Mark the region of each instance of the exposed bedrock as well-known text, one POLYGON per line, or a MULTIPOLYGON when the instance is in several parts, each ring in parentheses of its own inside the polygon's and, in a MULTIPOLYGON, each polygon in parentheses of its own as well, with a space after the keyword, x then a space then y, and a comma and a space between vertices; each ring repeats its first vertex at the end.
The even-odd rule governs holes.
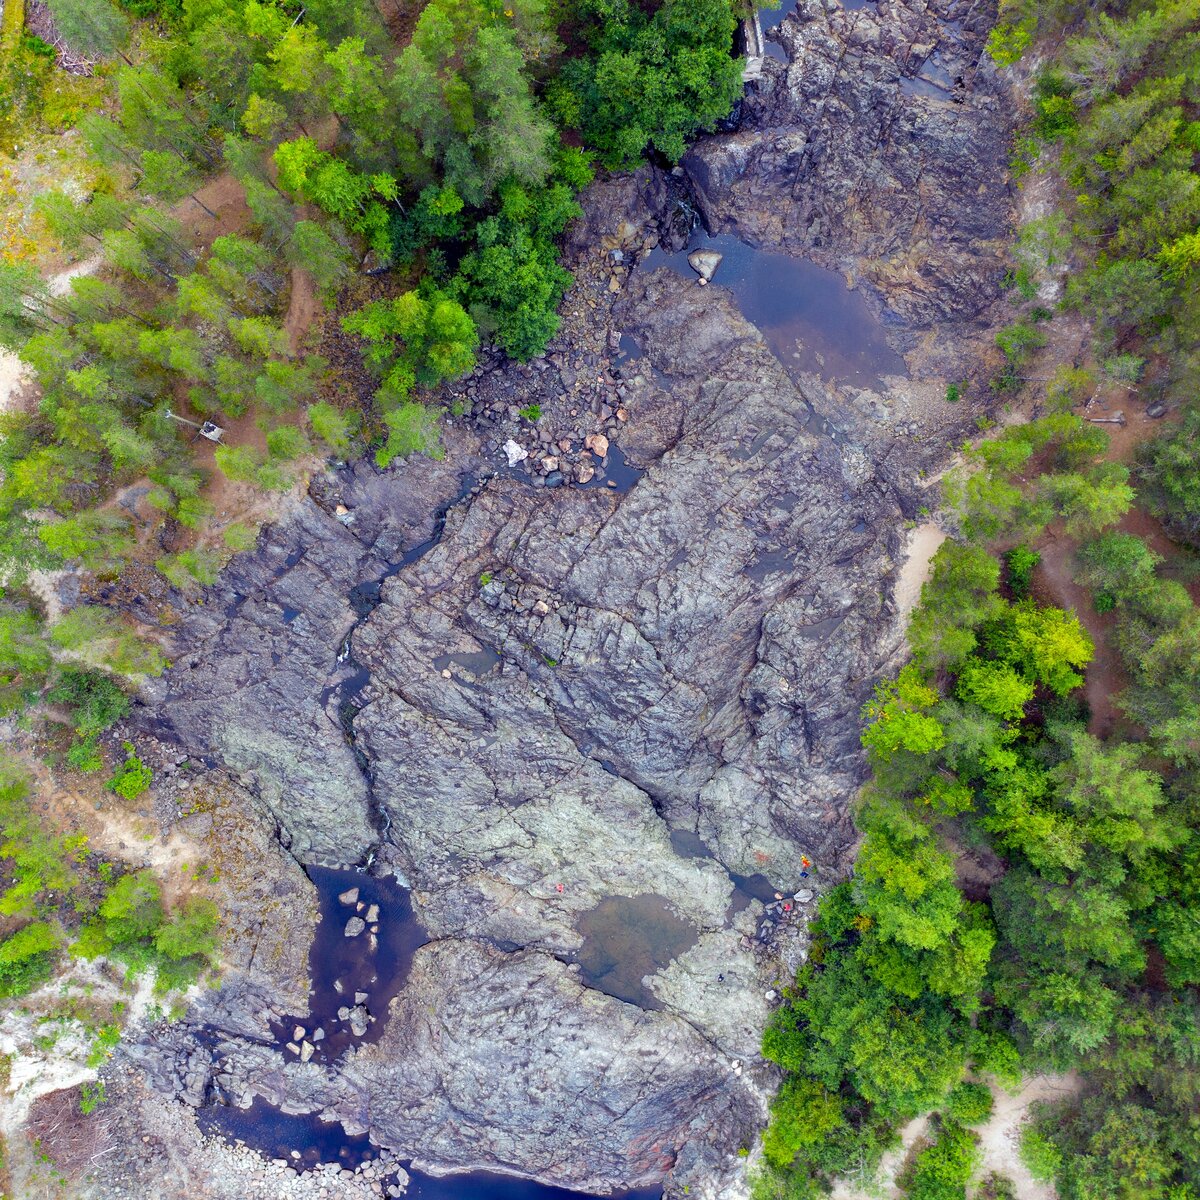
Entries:
POLYGON ((772 988, 802 957, 809 890, 786 917, 768 914, 731 877, 764 876, 785 893, 801 889, 801 855, 816 859, 822 884, 847 868, 855 838, 848 805, 863 776, 858 713, 876 678, 898 662, 903 635, 893 595, 905 519, 914 517, 971 414, 943 402, 946 380, 964 378, 985 336, 1010 210, 1002 179, 1006 106, 979 52, 982 16, 957 29, 921 3, 848 13, 803 1, 780 35, 793 63, 770 62, 737 132, 703 139, 684 164, 710 226, 834 265, 871 287, 910 370, 869 388, 833 384, 778 358, 723 285, 629 266, 669 225, 682 182, 651 170, 594 186, 568 252, 577 275, 552 352, 532 368, 490 363, 462 387, 470 416, 452 425, 443 462, 415 458, 382 474, 367 462, 326 472, 181 624, 174 668, 155 684, 146 726, 237 773, 299 861, 394 868, 412 888, 414 913, 430 933, 378 1039, 337 1063, 299 1062, 265 1037, 273 1006, 251 963, 180 1026, 135 1053, 156 1088, 201 1102, 213 1082, 237 1103, 257 1094, 294 1112, 327 1112, 434 1172, 487 1166, 599 1192, 666 1179, 669 1194, 713 1199, 741 1194, 742 1146, 761 1123, 775 1076, 756 1054, 772 988), (517 405, 540 403, 543 452, 553 454, 607 375, 621 334, 632 336, 642 356, 619 372, 621 423, 603 429, 644 473, 633 488, 530 486, 503 465, 517 405), (936 46, 958 102, 900 85, 924 72, 936 46), (599 929, 616 964, 646 962, 645 975, 613 984, 594 964, 599 929), (657 957, 638 921, 653 911, 670 950, 657 957))
POLYGON ((765 60, 763 78, 749 90, 738 132, 701 139, 683 161, 707 223, 714 231, 733 232, 755 244, 775 245, 846 271, 874 288, 899 338, 911 348, 921 328, 945 319, 960 325, 978 316, 997 298, 1000 276, 997 267, 1012 233, 1006 171, 1013 103, 983 47, 996 7, 959 0, 901 3, 890 0, 849 10, 827 0, 798 0, 795 13, 771 32, 789 61, 765 60))

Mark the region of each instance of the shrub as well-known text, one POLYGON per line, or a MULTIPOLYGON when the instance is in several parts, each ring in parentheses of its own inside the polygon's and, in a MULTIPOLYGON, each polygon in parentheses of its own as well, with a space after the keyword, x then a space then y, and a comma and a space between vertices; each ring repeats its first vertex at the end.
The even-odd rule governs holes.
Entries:
POLYGON ((82 669, 71 669, 63 672, 54 686, 46 695, 51 702, 64 704, 72 713, 77 734, 84 739, 97 735, 113 725, 129 712, 130 700, 112 678, 99 672, 82 669))
POLYGON ((51 977, 54 961, 60 942, 58 933, 50 923, 42 921, 28 924, 0 943, 0 998, 24 995, 51 977))
POLYGON ((991 1115, 993 1108, 993 1098, 990 1088, 981 1083, 964 1081, 951 1090, 944 1107, 947 1116, 963 1125, 976 1125, 985 1122, 991 1115))
POLYGON ((917 1155, 907 1182, 908 1200, 965 1200, 967 1185, 980 1159, 977 1136, 956 1122, 947 1120, 939 1129, 936 1141, 917 1155))
POLYGON ((1012 66, 1022 58, 1032 41, 1036 23, 1034 19, 1028 18, 1018 23, 1003 23, 994 27, 987 38, 986 51, 997 65, 1003 67, 1012 66))
POLYGON ((346 452, 352 445, 357 425, 356 414, 343 412, 325 401, 308 406, 307 416, 314 435, 333 450, 339 452, 346 452))
POLYGON ((133 800, 145 792, 150 786, 153 776, 152 770, 137 756, 132 743, 127 742, 123 744, 126 754, 126 758, 105 786, 127 800, 133 800))
POLYGON ((253 549, 257 541, 257 530, 242 523, 235 523, 228 526, 223 533, 223 540, 227 548, 235 552, 243 552, 253 549))
POLYGON ((1035 1125, 1027 1125, 1022 1131, 1020 1139, 1019 1150, 1020 1158, 1035 1179, 1041 1182, 1052 1183, 1061 1169, 1063 1160, 1059 1148, 1035 1125))
POLYGON ((1040 554, 1022 543, 1006 552, 1005 559, 1008 570, 1008 580, 1014 599, 1026 599, 1029 595, 1033 572, 1040 561, 1040 554))
POLYGON ((379 466, 386 467, 397 457, 407 457, 414 453, 423 453, 434 459, 441 459, 444 454, 440 444, 440 434, 437 415, 425 406, 414 401, 408 401, 385 414, 384 420, 389 432, 386 443, 377 450, 375 457, 379 466))
POLYGON ((69 748, 66 754, 66 761, 75 769, 83 773, 93 773, 102 769, 104 765, 103 755, 99 745, 98 736, 94 735, 85 739, 75 741, 69 748))

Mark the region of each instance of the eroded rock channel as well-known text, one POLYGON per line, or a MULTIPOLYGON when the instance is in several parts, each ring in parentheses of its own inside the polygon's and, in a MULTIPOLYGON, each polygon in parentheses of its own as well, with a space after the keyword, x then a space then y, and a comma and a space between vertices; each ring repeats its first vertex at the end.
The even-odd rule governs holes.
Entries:
POLYGON ((158 1104, 189 1106, 247 1140, 284 1117, 378 1146, 413 1169, 412 1196, 555 1196, 428 1177, 489 1170, 578 1191, 734 1197, 776 1080, 757 1050, 777 986, 805 955, 805 926, 820 888, 847 868, 855 837, 847 806, 863 774, 857 714, 876 677, 897 660, 902 633, 893 594, 906 524, 925 502, 924 483, 963 435, 965 414, 944 403, 945 382, 969 374, 998 294, 999 254, 1009 219, 999 87, 979 54, 988 16, 962 5, 882 4, 853 10, 801 0, 770 36, 785 52, 748 91, 736 130, 700 140, 675 176, 652 169, 594 185, 567 253, 578 279, 550 354, 528 367, 489 361, 457 390, 464 415, 450 427, 445 460, 412 459, 383 474, 367 463, 329 468, 182 624, 174 666, 149 699, 147 730, 230 773, 289 856, 312 869, 322 908, 306 1012, 267 957, 249 959, 180 1023, 130 1052, 158 1104), (707 288, 676 257, 700 244, 726 255, 707 288), (935 96, 906 85, 936 52, 952 83, 935 96), (331 947, 336 937, 375 957, 348 965, 331 947), (517 422, 515 408, 536 401, 544 413, 535 431, 517 422), (530 457, 510 469, 503 444, 520 436, 530 457), (352 903, 350 867, 368 870, 352 903))

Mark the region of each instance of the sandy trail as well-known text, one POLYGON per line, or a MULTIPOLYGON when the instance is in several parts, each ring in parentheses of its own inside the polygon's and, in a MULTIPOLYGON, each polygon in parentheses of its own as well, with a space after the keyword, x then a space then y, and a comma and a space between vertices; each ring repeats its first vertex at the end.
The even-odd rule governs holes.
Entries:
MULTIPOLYGON (((1021 1129, 1030 1116, 1032 1106, 1039 1101, 1051 1102, 1068 1099, 1077 1094, 1081 1086, 1081 1078, 1073 1073, 1066 1075, 1037 1075, 1026 1078, 1017 1092, 1011 1093, 993 1088, 994 1110, 988 1122, 977 1129, 982 1157, 976 1180, 995 1172, 1014 1182, 1016 1195, 1022 1200, 1057 1200, 1054 1186, 1035 1181, 1019 1158, 1018 1148, 1021 1129)), ((832 1200, 902 1200, 903 1193, 895 1181, 912 1152, 929 1131, 929 1117, 921 1117, 907 1124, 901 1132, 901 1145, 885 1156, 874 1181, 838 1181, 832 1192, 832 1200)))
POLYGON ((907 541, 907 556, 901 567, 896 580, 894 599, 902 619, 906 622, 919 601, 922 587, 931 574, 933 557, 948 535, 935 524, 923 523, 910 532, 907 541))

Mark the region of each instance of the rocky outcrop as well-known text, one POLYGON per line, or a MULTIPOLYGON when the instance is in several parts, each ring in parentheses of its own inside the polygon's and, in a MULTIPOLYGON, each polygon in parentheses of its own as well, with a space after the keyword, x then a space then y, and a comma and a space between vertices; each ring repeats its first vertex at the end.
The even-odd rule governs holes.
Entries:
POLYGON ((773 32, 788 62, 766 59, 761 79, 750 88, 736 133, 700 139, 683 161, 708 227, 757 244, 777 246, 848 272, 871 287, 898 336, 914 347, 919 331, 946 320, 959 327, 979 317, 998 295, 1001 260, 1012 230, 1006 170, 1012 106, 983 45, 995 16, 994 5, 967 4, 965 0, 906 3, 889 0, 850 9, 826 0, 798 0, 794 14, 773 32))
POLYGON ((159 734, 238 772, 298 860, 390 868, 412 887, 413 909, 430 935, 377 1040, 334 1064, 302 1060, 252 1032, 296 1009, 267 1003, 251 977, 205 1000, 188 1023, 135 1051, 140 1067, 161 1090, 197 1103, 214 1089, 239 1104, 259 1095, 291 1112, 331 1114, 434 1173, 487 1166, 598 1191, 666 1180, 669 1194, 714 1199, 742 1194, 739 1148, 761 1120, 775 1078, 756 1053, 776 981, 801 961, 816 889, 800 890, 802 854, 817 860, 821 884, 847 868, 855 838, 848 804, 863 776, 858 713, 877 676, 896 663, 902 638, 894 592, 903 526, 972 414, 942 401, 946 378, 963 378, 999 271, 994 247, 1009 217, 998 169, 1005 131, 973 33, 942 51, 964 82, 942 101, 903 88, 950 25, 922 4, 846 13, 802 3, 780 35, 793 63, 769 61, 738 132, 702 140, 680 179, 650 169, 595 186, 569 251, 578 279, 564 306, 564 329, 543 360, 521 367, 491 359, 453 391, 463 416, 448 427, 446 460, 331 468, 181 625, 176 666, 158 683, 144 720, 159 734), (635 267, 648 248, 676 237, 685 194, 693 194, 713 227, 817 257, 875 287, 914 379, 890 377, 876 389, 834 385, 778 360, 723 285, 635 267), (612 960, 655 961, 645 928, 620 918, 659 897, 687 933, 672 961, 635 980, 629 1003, 581 965, 600 926, 612 960), (740 879, 753 874, 798 897, 785 909, 749 900, 740 879), (616 486, 614 448, 643 472, 633 487, 616 486), (543 411, 536 427, 519 410, 533 402, 543 411))
POLYGON ((217 759, 250 786, 277 824, 280 839, 301 861, 337 865, 361 863, 377 841, 368 783, 345 736, 338 711, 346 682, 356 673, 345 646, 347 635, 371 603, 374 588, 392 564, 433 537, 441 510, 459 495, 461 472, 471 470, 469 445, 454 465, 421 458, 388 475, 367 470, 352 476, 339 492, 355 505, 353 522, 345 524, 320 505, 320 483, 263 535, 256 550, 237 556, 200 603, 189 608, 175 639, 177 649, 171 672, 146 684, 144 724, 158 736, 176 743, 198 758, 217 759))

